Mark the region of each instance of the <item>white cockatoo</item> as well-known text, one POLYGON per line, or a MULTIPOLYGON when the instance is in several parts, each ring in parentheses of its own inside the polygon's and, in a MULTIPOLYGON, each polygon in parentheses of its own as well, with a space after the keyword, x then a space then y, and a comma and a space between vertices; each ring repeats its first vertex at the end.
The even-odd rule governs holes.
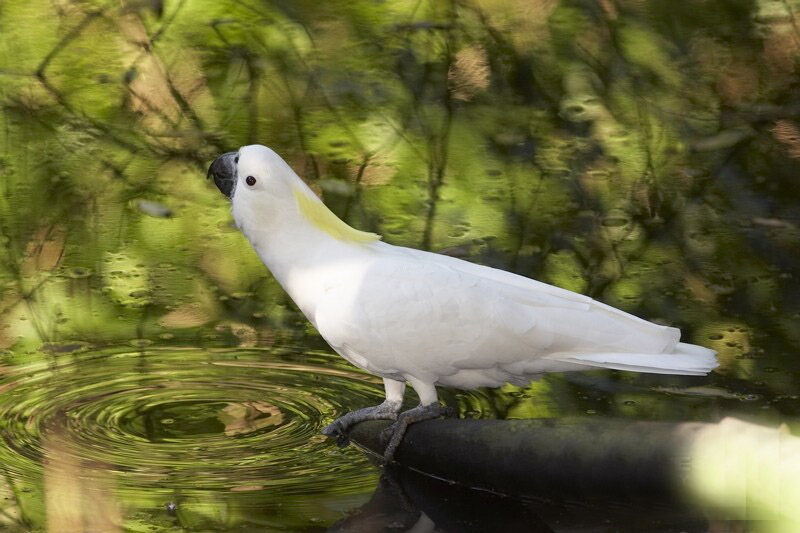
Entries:
POLYGON ((664 374, 704 375, 717 366, 714 350, 681 342, 679 329, 651 323, 580 294, 500 270, 433 253, 386 244, 378 235, 356 230, 336 217, 278 154, 265 146, 251 145, 218 157, 207 173, 231 201, 234 220, 272 274, 331 347, 349 362, 383 379, 386 397, 382 404, 350 412, 328 425, 322 432, 330 436, 345 436, 349 428, 360 421, 378 419, 396 420, 386 434, 391 436, 384 456, 390 460, 409 423, 439 417, 443 412, 438 402, 436 385, 466 389, 500 386, 507 382, 523 385, 545 373, 605 368, 664 374), (419 395, 420 405, 400 414, 406 383, 411 385, 419 395))

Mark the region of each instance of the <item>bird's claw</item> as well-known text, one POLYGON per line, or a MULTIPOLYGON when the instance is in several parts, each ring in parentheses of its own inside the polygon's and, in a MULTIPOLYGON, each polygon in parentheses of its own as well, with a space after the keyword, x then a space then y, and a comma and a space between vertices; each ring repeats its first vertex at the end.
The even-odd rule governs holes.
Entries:
POLYGON ((335 438, 337 447, 342 448, 346 447, 349 443, 349 438, 347 430, 340 421, 342 418, 336 420, 324 428, 321 432, 324 435, 328 437, 335 438))
POLYGON ((326 436, 336 439, 337 446, 342 447, 346 446, 349 442, 348 434, 351 427, 360 422, 368 420, 396 420, 401 406, 401 402, 385 400, 381 405, 357 410, 346 414, 338 418, 322 429, 321 433, 326 436))
POLYGON ((328 437, 340 437, 346 435, 346 429, 340 421, 345 417, 342 417, 335 420, 324 428, 322 429, 321 433, 328 437))
POLYGON ((349 430, 356 422, 352 422, 353 417, 347 418, 350 414, 351 416, 359 411, 347 413, 347 414, 337 419, 321 430, 322 434, 330 438, 334 438, 337 447, 342 448, 346 447, 350 443, 349 434, 349 430))
POLYGON ((393 460, 394 454, 398 447, 410 424, 426 420, 437 418, 447 413, 447 408, 443 408, 437 403, 433 403, 429 405, 421 405, 400 414, 395 422, 383 430, 380 435, 381 442, 388 442, 384 451, 384 460, 388 463, 393 460))

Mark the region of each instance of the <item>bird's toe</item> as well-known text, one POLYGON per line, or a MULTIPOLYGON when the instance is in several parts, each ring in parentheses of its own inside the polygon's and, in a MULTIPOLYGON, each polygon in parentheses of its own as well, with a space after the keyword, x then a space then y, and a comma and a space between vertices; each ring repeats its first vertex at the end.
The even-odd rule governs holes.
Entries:
POLYGON ((334 437, 343 436, 344 430, 339 422, 339 420, 337 419, 322 429, 321 433, 328 437, 334 437))
POLYGON ((326 436, 337 438, 337 443, 340 442, 347 442, 346 438, 348 434, 351 427, 358 423, 369 420, 396 420, 398 412, 400 408, 401 402, 388 400, 377 406, 360 409, 356 411, 350 412, 338 418, 322 429, 321 433, 326 436), (343 441, 341 437, 346 437, 343 441))

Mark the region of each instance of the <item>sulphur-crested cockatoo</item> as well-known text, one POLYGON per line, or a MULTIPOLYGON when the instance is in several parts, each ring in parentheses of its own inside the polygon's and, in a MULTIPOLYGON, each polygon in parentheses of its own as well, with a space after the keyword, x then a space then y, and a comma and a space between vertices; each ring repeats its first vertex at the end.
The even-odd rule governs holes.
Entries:
POLYGON ((263 145, 250 145, 216 158, 208 171, 218 187, 231 201, 234 220, 269 270, 331 347, 351 364, 383 378, 386 398, 382 404, 345 414, 323 429, 328 436, 344 436, 351 425, 371 418, 396 420, 386 435, 392 435, 384 455, 390 460, 409 423, 441 416, 435 385, 465 389, 527 383, 544 373, 605 368, 665 374, 703 375, 718 366, 713 350, 680 342, 680 330, 652 323, 582 295, 521 276, 450 257, 383 243, 378 235, 353 229, 335 216, 276 153, 263 145), (410 383, 419 396, 420 405, 400 414, 406 383, 410 383))

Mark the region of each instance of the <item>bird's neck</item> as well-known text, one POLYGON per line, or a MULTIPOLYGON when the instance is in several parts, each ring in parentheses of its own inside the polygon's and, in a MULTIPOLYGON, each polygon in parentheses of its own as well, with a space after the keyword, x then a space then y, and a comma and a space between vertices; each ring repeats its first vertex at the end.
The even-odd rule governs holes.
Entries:
POLYGON ((236 223, 275 278, 312 322, 315 307, 326 291, 345 276, 356 275, 356 271, 363 266, 374 253, 374 243, 378 242, 379 236, 358 231, 348 226, 334 215, 310 190, 300 188, 295 192, 294 205, 283 205, 279 212, 262 209, 234 208, 234 216, 236 223))

